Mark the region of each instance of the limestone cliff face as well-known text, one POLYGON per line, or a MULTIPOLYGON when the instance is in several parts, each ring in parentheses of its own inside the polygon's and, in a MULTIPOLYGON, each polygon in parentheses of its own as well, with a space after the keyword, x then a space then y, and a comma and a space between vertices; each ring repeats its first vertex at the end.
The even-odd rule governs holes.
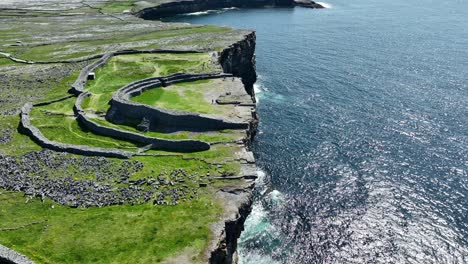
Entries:
POLYGON ((134 14, 137 16, 144 19, 156 19, 173 16, 178 14, 198 12, 207 10, 234 7, 242 8, 249 7, 278 6, 294 6, 294 0, 183 0, 181 1, 177 1, 165 3, 154 7, 145 8, 134 14))
POLYGON ((244 39, 240 41, 233 44, 227 48, 222 51, 219 57, 219 62, 222 67, 224 72, 227 73, 233 74, 234 76, 241 77, 246 90, 250 95, 254 95, 253 85, 257 79, 255 64, 255 54, 256 36, 254 31, 249 34, 245 35, 244 39))
POLYGON ((224 222, 224 226, 215 247, 211 252, 209 258, 209 264, 230 264, 237 263, 237 243, 241 233, 244 229, 244 223, 252 209, 252 194, 253 184, 248 185, 229 190, 224 190, 218 194, 219 199, 225 201, 226 211, 230 213, 231 217, 224 222))
MULTIPOLYGON (((218 193, 219 200, 224 202, 225 206, 225 210, 229 216, 227 220, 225 220, 215 246, 210 251, 209 264, 226 264, 237 263, 237 247, 238 239, 244 229, 244 223, 252 209, 252 201, 254 182, 246 182, 235 186, 231 188, 227 188, 218 193)), ((256 37, 255 32, 250 32, 241 40, 224 49, 219 55, 219 62, 225 73, 229 73, 241 78, 247 92, 252 96, 252 100, 255 100, 253 85, 257 78, 255 64, 255 51, 256 37)), ((244 143, 247 149, 256 134, 258 122, 258 118, 254 108, 253 109, 252 116, 244 143)), ((255 172, 256 171, 255 164, 251 164, 255 172)))

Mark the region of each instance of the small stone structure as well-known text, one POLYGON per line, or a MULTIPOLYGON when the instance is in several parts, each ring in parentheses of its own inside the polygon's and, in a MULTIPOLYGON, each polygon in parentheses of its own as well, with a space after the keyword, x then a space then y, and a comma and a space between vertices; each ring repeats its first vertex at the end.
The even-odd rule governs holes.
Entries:
POLYGON ((88 75, 87 79, 90 80, 95 80, 96 76, 94 72, 90 72, 88 75))

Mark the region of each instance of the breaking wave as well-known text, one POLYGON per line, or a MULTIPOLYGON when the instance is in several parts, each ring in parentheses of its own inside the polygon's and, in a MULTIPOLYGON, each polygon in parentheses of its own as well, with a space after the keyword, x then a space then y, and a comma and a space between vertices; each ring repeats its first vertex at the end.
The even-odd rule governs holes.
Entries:
POLYGON ((324 2, 315 2, 321 5, 325 8, 330 9, 328 8, 332 8, 332 5, 328 3, 324 2))

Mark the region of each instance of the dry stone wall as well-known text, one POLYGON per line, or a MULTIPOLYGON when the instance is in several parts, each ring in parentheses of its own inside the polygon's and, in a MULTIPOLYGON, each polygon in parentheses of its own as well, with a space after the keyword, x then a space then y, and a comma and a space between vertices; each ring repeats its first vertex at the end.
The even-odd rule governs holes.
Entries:
POLYGON ((145 136, 140 134, 101 125, 94 122, 87 118, 85 113, 81 106, 82 100, 91 94, 88 91, 79 95, 76 101, 74 108, 75 115, 77 116, 77 120, 80 124, 96 134, 141 143, 151 145, 151 149, 155 149, 162 150, 180 152, 190 152, 207 150, 211 147, 208 143, 197 140, 175 140, 163 139, 145 136))
POLYGON ((32 103, 27 103, 22 107, 21 112, 21 129, 23 133, 27 135, 43 148, 46 148, 61 152, 65 152, 82 155, 91 156, 99 156, 119 158, 129 158, 134 155, 134 153, 115 149, 98 148, 79 145, 66 144, 50 140, 45 137, 36 126, 31 125, 30 118, 30 114, 32 107, 32 103))
POLYGON ((149 120, 150 124, 150 130, 155 130, 161 127, 174 127, 180 129, 201 131, 208 130, 235 129, 247 129, 249 125, 247 122, 234 122, 222 119, 214 116, 182 111, 170 110, 141 104, 130 100, 130 98, 139 95, 147 90, 177 83, 208 79, 232 77, 230 74, 190 74, 180 73, 169 76, 157 78, 150 78, 134 82, 120 89, 114 94, 110 103, 111 107, 106 116, 109 121, 118 124, 123 124, 140 120, 149 120))

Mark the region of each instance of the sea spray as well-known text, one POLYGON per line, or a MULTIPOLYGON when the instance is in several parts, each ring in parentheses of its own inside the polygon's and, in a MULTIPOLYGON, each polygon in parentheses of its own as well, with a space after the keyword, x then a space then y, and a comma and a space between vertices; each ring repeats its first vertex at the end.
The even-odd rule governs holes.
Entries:
POLYGON ((270 222, 269 213, 273 207, 281 206, 284 200, 282 193, 277 190, 271 190, 268 185, 267 175, 262 170, 257 171, 258 178, 256 182, 256 187, 255 192, 257 196, 253 205, 251 214, 250 214, 245 223, 245 229, 241 235, 239 242, 239 263, 242 264, 254 263, 259 264, 272 264, 281 263, 272 258, 277 254, 271 253, 279 249, 278 244, 281 243, 281 239, 285 235, 270 222), (260 236, 264 241, 270 241, 269 245, 263 245, 259 247, 259 240, 260 236), (244 245, 248 245, 248 247, 244 247, 244 245))

